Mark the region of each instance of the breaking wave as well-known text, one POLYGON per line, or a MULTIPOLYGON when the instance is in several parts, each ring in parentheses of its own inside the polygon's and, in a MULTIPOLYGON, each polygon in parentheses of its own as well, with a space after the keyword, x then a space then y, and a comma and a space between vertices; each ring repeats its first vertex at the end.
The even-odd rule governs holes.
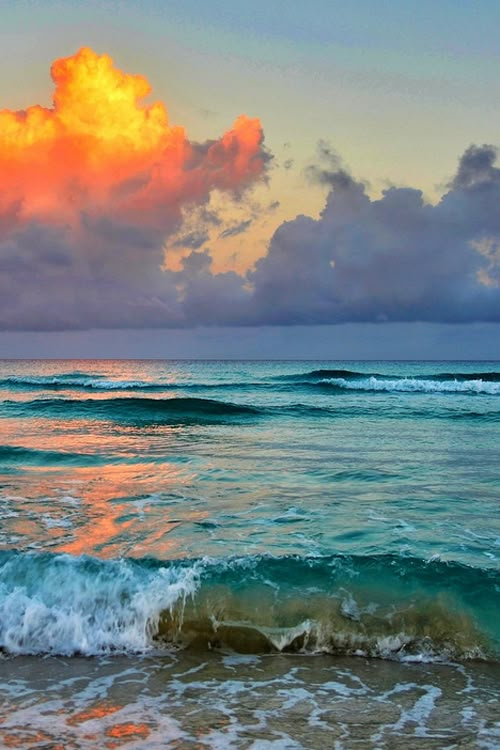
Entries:
POLYGON ((412 393, 467 394, 476 395, 474 394, 500 395, 500 382, 486 380, 481 378, 445 379, 434 379, 414 377, 408 378, 392 378, 379 376, 359 377, 349 379, 342 377, 321 378, 315 385, 327 388, 332 388, 338 391, 350 391, 412 393))
POLYGON ((10 376, 0 380, 0 389, 28 392, 33 391, 65 391, 69 390, 90 391, 130 391, 161 392, 175 390, 185 390, 198 389, 202 390, 219 389, 223 390, 228 389, 235 390, 253 388, 266 388, 266 382, 191 382, 181 381, 175 382, 163 381, 106 379, 101 376, 81 373, 70 373, 45 376, 10 376))
POLYGON ((114 559, 0 551, 0 648, 10 654, 74 654, 131 653, 163 648, 228 649, 243 653, 290 652, 313 653, 320 652, 406 660, 483 659, 500 660, 500 625, 498 619, 500 573, 493 570, 472 568, 456 563, 387 555, 374 556, 284 557, 258 556, 173 561, 114 559))
MULTIPOLYGON (((331 369, 317 369, 301 373, 290 374, 279 376, 276 379, 315 381, 323 379, 335 379, 340 378, 345 379, 372 378, 380 378, 387 377, 375 372, 367 372, 355 371, 347 369, 331 369)), ((467 380, 482 380, 486 382, 500 382, 500 372, 496 371, 474 372, 460 372, 446 372, 430 373, 423 375, 417 374, 413 376, 415 380, 447 381, 452 380, 462 381, 467 380)), ((394 376, 395 380, 407 379, 403 376, 394 376)))

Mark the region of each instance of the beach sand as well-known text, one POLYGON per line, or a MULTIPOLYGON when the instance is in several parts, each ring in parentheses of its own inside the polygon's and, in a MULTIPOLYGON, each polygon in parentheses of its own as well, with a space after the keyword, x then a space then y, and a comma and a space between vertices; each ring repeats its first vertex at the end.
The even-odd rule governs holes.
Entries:
POLYGON ((172 654, 100 658, 24 657, 2 658, 2 707, 0 713, 0 742, 3 747, 71 750, 78 748, 168 748, 190 750, 205 748, 284 749, 292 748, 349 750, 353 748, 411 749, 499 748, 500 730, 498 707, 499 665, 470 662, 466 665, 416 664, 350 657, 286 655, 247 656, 209 652, 180 651, 172 654))

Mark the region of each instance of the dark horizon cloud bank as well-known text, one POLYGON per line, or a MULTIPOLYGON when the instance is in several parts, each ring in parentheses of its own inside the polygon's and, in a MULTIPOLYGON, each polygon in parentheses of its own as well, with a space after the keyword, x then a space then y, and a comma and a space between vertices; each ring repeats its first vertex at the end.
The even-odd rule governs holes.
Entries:
POLYGON ((153 359, 266 360, 270 359, 309 360, 500 360, 500 324, 488 323, 444 324, 418 323, 354 323, 314 326, 294 326, 196 327, 185 329, 111 329, 42 332, 0 332, 0 354, 1 358, 26 359, 153 359))
POLYGON ((187 329, 199 326, 245 327, 418 322, 457 324, 500 322, 500 170, 494 145, 470 146, 459 160, 457 171, 437 205, 426 203, 420 189, 391 187, 372 200, 364 183, 353 178, 326 142, 319 143, 317 159, 307 170, 307 182, 327 189, 324 207, 318 219, 303 215, 282 224, 271 238, 266 254, 247 273, 213 273, 211 251, 206 245, 210 225, 227 239, 246 233, 256 215, 225 227, 208 205, 213 191, 222 191, 243 203, 254 185, 266 180, 272 157, 265 149, 259 121, 241 117, 218 142, 189 143, 182 129, 170 127, 163 105, 142 106, 140 99, 147 90, 147 82, 114 70, 111 59, 85 50, 54 65, 53 75, 56 86, 53 109, 33 108, 23 113, 2 113, 9 127, 0 136, 5 142, 3 170, 0 176, 0 331, 54 331, 122 328, 187 329), (92 100, 74 110, 75 79, 86 97, 97 70, 123 96, 117 128, 135 116, 130 132, 113 141, 104 126, 114 114, 106 93, 92 89, 92 100), (178 235, 187 251, 177 271, 165 267, 165 253, 174 252, 178 235), (24 138, 24 148, 8 149, 8 138, 24 138), (93 99, 103 105, 90 124, 86 112, 95 110, 93 99), (42 119, 45 126, 33 147, 32 135, 42 119), (145 141, 145 126, 151 131, 145 141))
MULTIPOLYGON (((121 72, 108 55, 100 55, 84 47, 73 56, 55 61, 50 72, 54 82, 53 107, 33 106, 19 112, 0 110, 0 330, 59 330, 109 327, 186 326, 180 279, 163 269, 166 241, 180 230, 187 214, 195 210, 207 226, 219 220, 206 208, 215 190, 241 203, 253 184, 266 181, 271 156, 264 146, 260 121, 241 114, 219 140, 190 141, 183 127, 171 125, 163 103, 143 104, 151 89, 145 78, 121 72)), ((203 234, 190 238, 192 248, 203 242, 203 234)), ((186 262, 185 278, 196 263, 195 259, 186 262)))
POLYGON ((78 227, 51 223, 9 221, 9 213, 0 214, 0 225, 3 229, 0 245, 0 317, 2 330, 57 330, 94 328, 189 327, 200 325, 247 326, 416 321, 455 323, 500 322, 500 169, 496 166, 497 150, 491 146, 470 146, 461 158, 458 169, 447 191, 436 205, 425 204, 421 190, 389 187, 377 201, 368 197, 364 184, 353 179, 323 144, 321 148, 322 160, 307 171, 309 179, 328 188, 325 205, 318 220, 302 215, 280 226, 270 241, 268 252, 246 276, 232 272, 213 274, 202 230, 191 236, 192 251, 183 259, 181 271, 161 270, 166 230, 80 211, 78 227))
POLYGON ((212 325, 227 326, 305 325, 356 322, 404 322, 421 321, 441 323, 500 322, 500 169, 496 166, 497 150, 492 146, 470 146, 463 155, 448 190, 436 205, 426 204, 419 189, 389 187, 378 200, 370 199, 364 184, 354 179, 342 166, 339 159, 321 143, 320 160, 308 169, 308 180, 328 187, 325 205, 318 220, 302 215, 280 226, 270 241, 268 251, 246 275, 212 272, 210 250, 204 246, 202 229, 191 236, 192 251, 183 259, 180 271, 161 270, 166 230, 81 211, 78 226, 9 220, 9 213, 1 214, 2 239, 0 243, 0 317, 2 330, 55 330, 101 328, 181 328, 212 325))
POLYGON ((279 227, 271 241, 267 255, 259 261, 250 277, 254 286, 253 301, 263 322, 275 324, 420 321, 453 323, 500 320, 500 170, 496 165, 497 149, 489 145, 469 147, 460 159, 457 171, 447 191, 436 205, 426 204, 421 191, 413 188, 388 188, 378 200, 371 200, 363 183, 355 180, 342 166, 340 159, 322 142, 319 148, 321 161, 308 169, 309 180, 329 187, 326 202, 318 221, 303 215, 279 227))

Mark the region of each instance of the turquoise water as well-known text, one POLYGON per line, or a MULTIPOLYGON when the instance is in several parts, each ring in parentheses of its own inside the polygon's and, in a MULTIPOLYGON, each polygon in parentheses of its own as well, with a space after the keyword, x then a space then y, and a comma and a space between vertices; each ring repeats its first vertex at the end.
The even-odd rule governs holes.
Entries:
MULTIPOLYGON (((333 670, 346 689, 371 662, 392 664, 381 670, 380 696, 388 696, 387 670, 413 670, 410 684, 398 671, 398 685, 434 685, 433 704, 465 668, 472 694, 500 662, 500 521, 500 362, 350 362, 2 361, 0 365, 0 639, 6 669, 16 675, 24 659, 47 671, 46 656, 65 659, 73 679, 79 656, 93 657, 96 670, 111 670, 119 683, 126 663, 149 683, 166 659, 204 670, 208 661, 226 717, 235 709, 227 693, 238 674, 249 690, 258 691, 258 672, 279 670, 283 690, 300 657, 303 670, 333 670)), ((323 747, 321 732, 309 741, 285 733, 285 708, 279 725, 249 740, 243 730, 220 741, 195 739, 203 747, 323 747)), ((482 740, 478 747, 494 747, 496 735, 485 712, 494 694, 488 681, 487 695, 474 694, 474 724, 465 697, 459 706, 460 725, 482 740)), ((361 737, 351 746, 382 747, 397 735, 408 741, 408 725, 399 714, 381 735, 361 737)), ((320 690, 310 675, 302 686, 319 700, 320 690)), ((92 747, 83 736, 71 736, 75 747, 92 747)), ((122 742, 146 742, 145 736, 125 735, 122 742)), ((34 690, 43 705, 48 682, 34 690)), ((429 732, 431 709, 418 725, 429 732)), ((190 742, 185 727, 173 742, 190 742)), ((453 721, 443 736, 453 739, 453 721)), ((149 717, 149 731, 160 714, 149 717)))

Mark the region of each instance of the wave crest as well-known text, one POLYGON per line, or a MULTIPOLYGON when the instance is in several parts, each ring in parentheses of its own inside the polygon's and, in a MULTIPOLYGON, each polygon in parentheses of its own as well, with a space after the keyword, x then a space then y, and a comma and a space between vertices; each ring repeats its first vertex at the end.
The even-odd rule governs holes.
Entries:
POLYGON ((500 382, 492 382, 480 379, 447 379, 443 380, 412 378, 390 378, 379 376, 372 376, 364 378, 359 377, 354 380, 350 380, 343 378, 324 378, 318 381, 316 385, 335 388, 340 391, 352 391, 410 393, 471 394, 500 395, 500 382))
POLYGON ((87 557, 11 552, 0 553, 0 647, 11 653, 89 654, 142 651, 163 645, 199 649, 219 647, 249 653, 277 651, 326 652, 405 659, 500 658, 500 634, 497 616, 500 580, 498 572, 470 568, 456 563, 430 562, 388 555, 368 557, 342 556, 315 558, 252 556, 236 558, 169 561, 139 560, 101 560, 87 557))

